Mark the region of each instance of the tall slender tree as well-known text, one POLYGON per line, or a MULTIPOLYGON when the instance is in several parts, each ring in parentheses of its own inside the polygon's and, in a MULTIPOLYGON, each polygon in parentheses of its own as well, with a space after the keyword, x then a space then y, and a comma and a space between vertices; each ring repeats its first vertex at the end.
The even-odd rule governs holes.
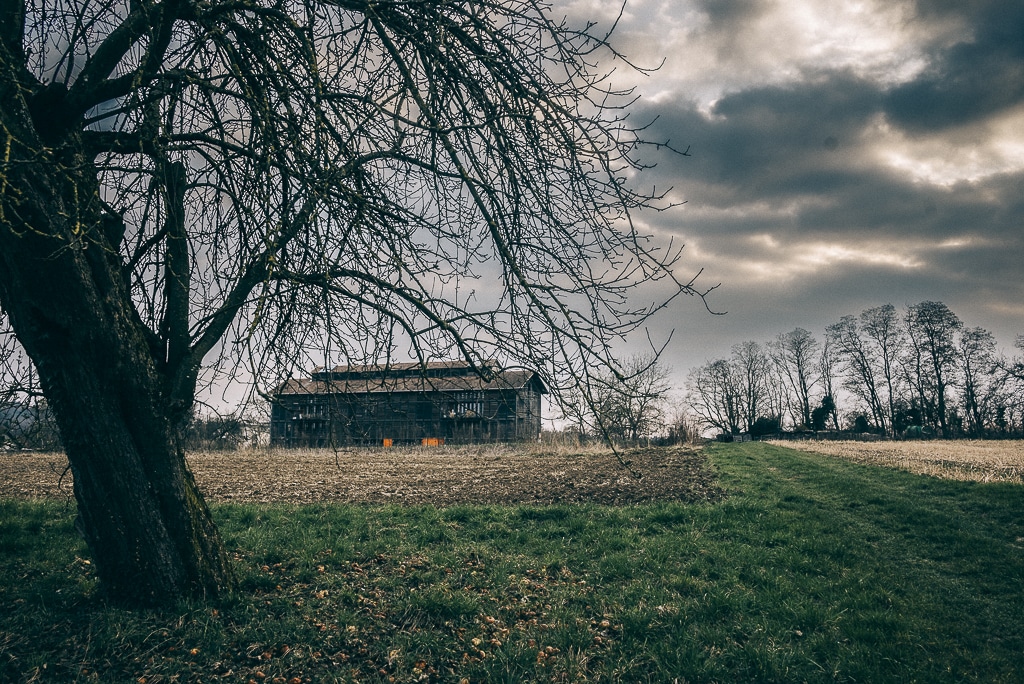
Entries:
POLYGON ((732 360, 739 382, 742 400, 743 428, 749 432, 759 417, 768 417, 781 420, 781 413, 773 413, 767 410, 768 396, 768 385, 770 381, 771 362, 762 345, 753 341, 748 341, 732 346, 732 360))
POLYGON ((991 401, 994 392, 995 374, 997 367, 995 337, 988 331, 979 327, 962 329, 957 342, 959 370, 961 381, 961 402, 965 416, 967 433, 975 438, 983 436, 988 425, 991 401))
POLYGON ((929 395, 928 405, 934 407, 934 421, 946 437, 950 436, 948 405, 949 390, 956 377, 957 363, 956 335, 963 325, 959 318, 942 302, 925 301, 909 307, 905 318, 909 336, 914 350, 911 367, 916 375, 916 383, 922 396, 929 395))
POLYGON ((825 418, 826 424, 831 421, 832 429, 839 430, 838 407, 835 402, 837 395, 836 376, 841 360, 834 341, 827 333, 822 342, 819 363, 819 369, 823 394, 823 402, 822 407, 827 408, 825 418), (827 396, 828 402, 824 401, 827 396))
POLYGON ((703 426, 713 428, 726 435, 739 434, 744 416, 743 405, 743 394, 740 377, 735 365, 724 359, 718 359, 691 370, 687 380, 687 403, 703 426))
POLYGON ((897 416, 899 391, 899 359, 906 346, 906 333, 895 307, 891 303, 865 310, 860 315, 860 328, 873 353, 869 355, 876 367, 873 375, 881 386, 881 390, 876 390, 878 402, 884 404, 889 435, 894 437, 898 421, 897 416))
POLYGON ((789 390, 795 421, 799 421, 806 426, 811 426, 812 390, 819 380, 818 367, 820 344, 808 330, 797 328, 792 331, 779 335, 771 346, 772 357, 781 377, 789 390))
POLYGON ((422 361, 436 354, 459 354, 487 376, 492 358, 537 369, 556 392, 613 363, 611 346, 661 306, 634 306, 629 294, 636 283, 662 280, 667 299, 696 289, 674 275, 679 253, 638 234, 630 218, 638 208, 664 206, 663 198, 635 188, 628 179, 644 167, 642 126, 626 119, 631 93, 614 91, 596 61, 618 56, 604 32, 555 20, 540 0, 337 1, 11 0, 0 6, 0 304, 35 367, 68 451, 81 525, 104 587, 131 601, 154 601, 185 594, 217 594, 232 586, 232 570, 206 505, 187 467, 179 438, 193 407, 200 372, 212 362, 252 358, 250 372, 263 373, 276 354, 298 354, 326 335, 336 356, 376 362, 398 350, 422 361))
POLYGON ((843 386, 866 406, 877 426, 884 429, 886 425, 885 412, 880 395, 875 363, 870 349, 863 335, 858 319, 850 314, 842 317, 837 323, 828 326, 826 333, 842 364, 843 386))

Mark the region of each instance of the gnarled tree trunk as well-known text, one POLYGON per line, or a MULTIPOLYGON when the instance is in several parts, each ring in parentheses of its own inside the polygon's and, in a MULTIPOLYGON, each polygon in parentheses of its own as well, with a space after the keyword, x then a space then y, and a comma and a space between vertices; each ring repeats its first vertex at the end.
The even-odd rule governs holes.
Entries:
MULTIPOLYGON (((157 369, 119 276, 101 268, 104 259, 98 245, 80 246, 28 231, 20 236, 5 228, 0 239, 3 273, 0 277, 0 296, 19 338, 37 366, 42 387, 54 411, 71 466, 82 531, 93 554, 103 584, 114 595, 135 602, 150 602, 187 593, 218 593, 231 586, 231 572, 215 526, 185 462, 175 431, 184 406, 176 405, 157 369), (109 276, 107 283, 95 282, 109 276)), ((31 212, 30 204, 52 202, 52 195, 42 194, 23 200, 19 208, 31 212)))
POLYGON ((74 133, 48 139, 38 126, 60 111, 30 113, 20 92, 9 58, 0 67, 0 97, 5 103, 0 119, 5 159, 0 210, 0 301, 17 336, 36 365, 43 390, 55 415, 73 472, 80 527, 90 547, 103 585, 113 596, 137 603, 150 603, 188 594, 219 594, 232 586, 232 574, 220 537, 184 459, 176 432, 192 407, 195 371, 186 372, 193 382, 181 384, 179 372, 171 382, 154 337, 137 316, 116 248, 117 219, 103 210, 91 161, 74 133))

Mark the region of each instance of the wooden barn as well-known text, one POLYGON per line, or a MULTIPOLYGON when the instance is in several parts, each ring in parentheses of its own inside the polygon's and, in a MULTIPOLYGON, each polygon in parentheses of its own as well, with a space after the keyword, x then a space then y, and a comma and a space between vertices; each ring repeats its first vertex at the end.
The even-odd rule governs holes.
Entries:
POLYGON ((288 447, 320 447, 349 445, 458 444, 531 440, 538 439, 541 431, 541 395, 548 391, 536 373, 525 370, 497 370, 490 381, 484 380, 464 362, 435 362, 425 365, 413 363, 382 366, 340 366, 329 370, 318 369, 307 379, 289 379, 278 388, 272 399, 271 445, 288 447))

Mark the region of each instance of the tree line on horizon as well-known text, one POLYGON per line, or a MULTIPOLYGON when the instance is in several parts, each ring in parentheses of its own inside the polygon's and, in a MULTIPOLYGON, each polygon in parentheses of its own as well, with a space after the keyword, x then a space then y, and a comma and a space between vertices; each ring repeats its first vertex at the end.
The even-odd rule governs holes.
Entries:
MULTIPOLYGON (((712 360, 689 371, 685 388, 685 405, 701 428, 729 435, 748 433, 757 436, 785 431, 838 431, 869 432, 889 437, 916 436, 987 438, 1024 435, 1024 360, 1001 355, 994 334, 981 327, 969 327, 943 302, 924 301, 899 311, 891 303, 869 308, 856 315, 845 315, 827 327, 821 338, 800 327, 766 342, 746 341, 733 345, 730 357, 712 360)), ((1015 347, 1024 351, 1024 336, 1018 336, 1015 347)))
MULTIPOLYGON (((822 338, 800 327, 765 342, 749 340, 733 345, 730 357, 712 360, 689 371, 683 391, 683 406, 671 411, 671 370, 653 353, 624 359, 621 375, 599 374, 592 380, 594 404, 567 402, 578 411, 561 416, 569 422, 566 431, 627 444, 656 438, 682 442, 709 430, 725 435, 750 434, 756 436, 786 432, 825 431, 872 433, 889 437, 1007 438, 1024 436, 1024 357, 1008 358, 998 352, 995 336, 985 328, 968 326, 942 302, 924 301, 899 312, 891 303, 866 309, 858 315, 846 315, 827 327, 822 338)), ((2 353, 7 379, 0 394, 0 440, 6 445, 60 449, 59 436, 26 358, 6 340, 2 353)), ((194 417, 187 431, 191 448, 232 448, 240 445, 242 418, 232 416, 194 417)), ((1023 334, 1014 345, 1024 353, 1023 334)))

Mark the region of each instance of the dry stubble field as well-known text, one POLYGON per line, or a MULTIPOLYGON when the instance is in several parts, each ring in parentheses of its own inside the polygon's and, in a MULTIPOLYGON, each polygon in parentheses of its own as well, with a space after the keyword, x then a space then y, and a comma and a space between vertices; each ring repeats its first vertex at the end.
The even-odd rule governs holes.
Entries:
POLYGON ((838 457, 861 463, 897 468, 915 473, 949 479, 988 482, 1004 481, 1024 483, 1024 440, 989 441, 916 441, 892 442, 810 441, 779 441, 774 443, 780 446, 838 457))
MULTIPOLYGON (((624 468, 610 451, 603 449, 544 449, 540 447, 481 446, 467 447, 318 450, 246 450, 234 452, 201 452, 188 455, 189 463, 204 494, 210 501, 311 503, 326 501, 343 503, 452 505, 463 503, 495 504, 591 502, 609 504, 633 504, 659 500, 694 501, 719 499, 721 492, 701 450, 690 447, 634 449, 622 454, 630 468, 624 468)), ((71 477, 62 454, 0 452, 0 497, 71 497, 71 477)))

